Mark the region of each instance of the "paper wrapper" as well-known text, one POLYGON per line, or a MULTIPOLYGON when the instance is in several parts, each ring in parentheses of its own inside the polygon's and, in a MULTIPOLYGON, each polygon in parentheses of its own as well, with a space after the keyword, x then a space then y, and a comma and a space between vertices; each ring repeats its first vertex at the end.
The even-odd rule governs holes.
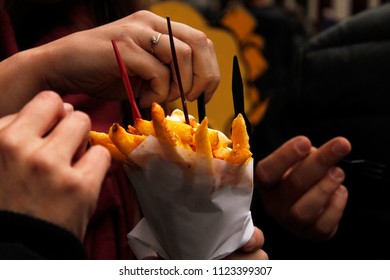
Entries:
POLYGON ((206 160, 199 154, 180 148, 176 148, 177 154, 181 160, 176 162, 172 161, 172 155, 165 154, 157 139, 149 135, 129 156, 130 160, 136 164, 129 166, 125 165, 125 170, 135 189, 145 218, 128 234, 129 244, 138 258, 143 258, 155 252, 164 259, 220 259, 241 247, 251 238, 254 229, 250 209, 253 187, 253 160, 241 166, 232 165, 220 159, 206 160))

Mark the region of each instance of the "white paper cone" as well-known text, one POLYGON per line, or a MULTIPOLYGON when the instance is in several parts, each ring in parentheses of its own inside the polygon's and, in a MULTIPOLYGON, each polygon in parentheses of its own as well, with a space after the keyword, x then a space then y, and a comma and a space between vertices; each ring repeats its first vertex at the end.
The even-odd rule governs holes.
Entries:
POLYGON ((253 191, 253 161, 239 167, 218 159, 213 159, 211 164, 201 156, 193 152, 178 148, 178 152, 184 160, 176 163, 167 160, 156 138, 149 136, 142 144, 133 151, 129 157, 137 166, 125 166, 126 173, 134 186, 145 218, 128 236, 130 245, 140 259, 153 250, 163 257, 169 259, 220 259, 244 245, 253 234, 253 225, 251 215, 249 210, 253 191), (142 247, 146 247, 149 251, 142 253, 142 247))

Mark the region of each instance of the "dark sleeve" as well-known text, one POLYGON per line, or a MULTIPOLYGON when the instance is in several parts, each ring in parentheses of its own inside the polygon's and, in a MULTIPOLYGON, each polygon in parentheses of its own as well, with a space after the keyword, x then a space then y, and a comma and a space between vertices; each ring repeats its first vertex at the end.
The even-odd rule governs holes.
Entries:
POLYGON ((10 212, 0 211, 0 259, 54 259, 58 260, 75 259, 86 259, 86 254, 81 242, 70 232, 51 223, 28 216, 10 212))
MULTIPOLYGON (((390 126, 390 84, 389 80, 390 66, 390 3, 371 9, 346 20, 312 38, 303 49, 295 72, 298 86, 287 96, 290 100, 283 104, 285 100, 275 99, 271 101, 266 116, 261 122, 262 128, 258 133, 262 138, 253 144, 264 148, 264 138, 271 148, 276 148, 295 135, 307 135, 311 140, 313 145, 318 147, 330 139, 340 135, 346 137, 352 144, 352 152, 347 156, 351 159, 367 159, 390 164, 389 133, 385 133, 390 126)), ((365 172, 345 169, 345 179, 343 183, 348 189, 348 202, 336 234, 332 239, 322 242, 309 241, 292 235, 275 222, 263 208, 260 200, 255 194, 252 212, 255 223, 263 232, 266 238, 264 249, 271 259, 379 259, 389 259, 390 236, 390 209, 389 205, 390 189, 388 183, 365 177, 365 172), (358 246, 363 240, 369 240, 366 246, 358 246)), ((267 155, 274 150, 266 149, 262 154, 267 155)))

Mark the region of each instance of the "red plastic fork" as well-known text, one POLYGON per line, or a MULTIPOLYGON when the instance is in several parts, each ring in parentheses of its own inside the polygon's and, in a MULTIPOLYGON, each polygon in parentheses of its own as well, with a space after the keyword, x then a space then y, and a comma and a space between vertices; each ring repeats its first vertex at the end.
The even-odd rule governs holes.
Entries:
POLYGON ((133 122, 138 118, 142 119, 142 117, 138 108, 130 82, 127 71, 120 53, 117 44, 115 40, 113 40, 115 39, 111 40, 115 53, 117 61, 120 71, 121 75, 130 104, 131 109, 132 113, 133 122))

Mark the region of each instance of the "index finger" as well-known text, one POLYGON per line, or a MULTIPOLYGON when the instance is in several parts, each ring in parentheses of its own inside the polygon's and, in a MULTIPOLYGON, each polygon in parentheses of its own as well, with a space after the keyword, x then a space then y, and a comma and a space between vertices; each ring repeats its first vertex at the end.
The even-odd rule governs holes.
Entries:
POLYGON ((56 123, 60 119, 64 117, 66 113, 64 107, 63 102, 59 95, 51 91, 44 91, 35 96, 30 102, 26 104, 16 116, 14 120, 14 127, 17 131, 19 129, 24 130, 28 129, 39 136, 44 136, 56 123))
MULTIPOLYGON (((184 42, 191 47, 193 62, 193 78, 192 89, 188 92, 186 97, 191 101, 195 100, 204 90, 205 93, 205 98, 206 102, 210 99, 213 93, 216 89, 219 83, 220 77, 218 64, 213 43, 208 38, 205 33, 182 23, 172 21, 172 32, 174 37, 184 42)), ((158 31, 163 33, 167 32, 166 28, 158 27, 158 31)))
MULTIPOLYGON (((184 71, 183 80, 183 84, 190 88, 185 93, 188 100, 193 101, 203 92, 205 92, 205 101, 208 102, 216 89, 219 83, 220 78, 219 67, 213 43, 208 39, 207 35, 203 32, 183 23, 176 22, 172 19, 171 24, 175 45, 179 48, 178 53, 192 59, 179 62, 181 71, 180 72, 184 71)), ((142 33, 135 37, 142 38, 139 43, 143 50, 151 51, 150 36, 162 33, 159 44, 153 46, 154 55, 140 55, 139 50, 136 52, 132 51, 131 59, 129 65, 133 65, 137 64, 144 71, 136 73, 145 79, 151 81, 151 88, 148 92, 148 97, 141 96, 141 106, 150 106, 150 100, 161 102, 160 94, 162 94, 166 97, 167 89, 163 79, 169 82, 169 75, 166 75, 168 68, 158 60, 159 59, 166 63, 171 61, 170 47, 168 43, 168 28, 167 19, 156 15, 150 12, 143 11, 131 15, 141 17, 146 26, 150 26, 149 30, 142 29, 142 33), (160 70, 165 70, 161 77, 160 70), (153 76, 148 72, 153 71, 153 76), (153 67, 148 63, 153 63, 153 67), (165 87, 161 88, 162 83, 165 87), (157 67, 158 71, 153 69, 157 67)), ((177 92, 171 92, 169 99, 177 97, 177 92)), ((138 30, 131 30, 132 35, 138 30)), ((124 53, 124 60, 127 54, 124 53)))
POLYGON ((279 148, 256 165, 256 170, 255 174, 257 182, 259 187, 267 189, 277 184, 281 179, 286 172, 295 165, 307 156, 310 152, 311 147, 311 143, 309 139, 303 136, 298 136, 291 139, 285 143, 279 148))
POLYGON ((337 163, 351 151, 351 145, 348 140, 342 137, 337 137, 332 139, 317 149, 311 152, 307 158, 289 174, 288 182, 295 182, 289 185, 290 191, 296 194, 301 193, 311 187, 328 173, 330 168, 337 164, 337 163))

